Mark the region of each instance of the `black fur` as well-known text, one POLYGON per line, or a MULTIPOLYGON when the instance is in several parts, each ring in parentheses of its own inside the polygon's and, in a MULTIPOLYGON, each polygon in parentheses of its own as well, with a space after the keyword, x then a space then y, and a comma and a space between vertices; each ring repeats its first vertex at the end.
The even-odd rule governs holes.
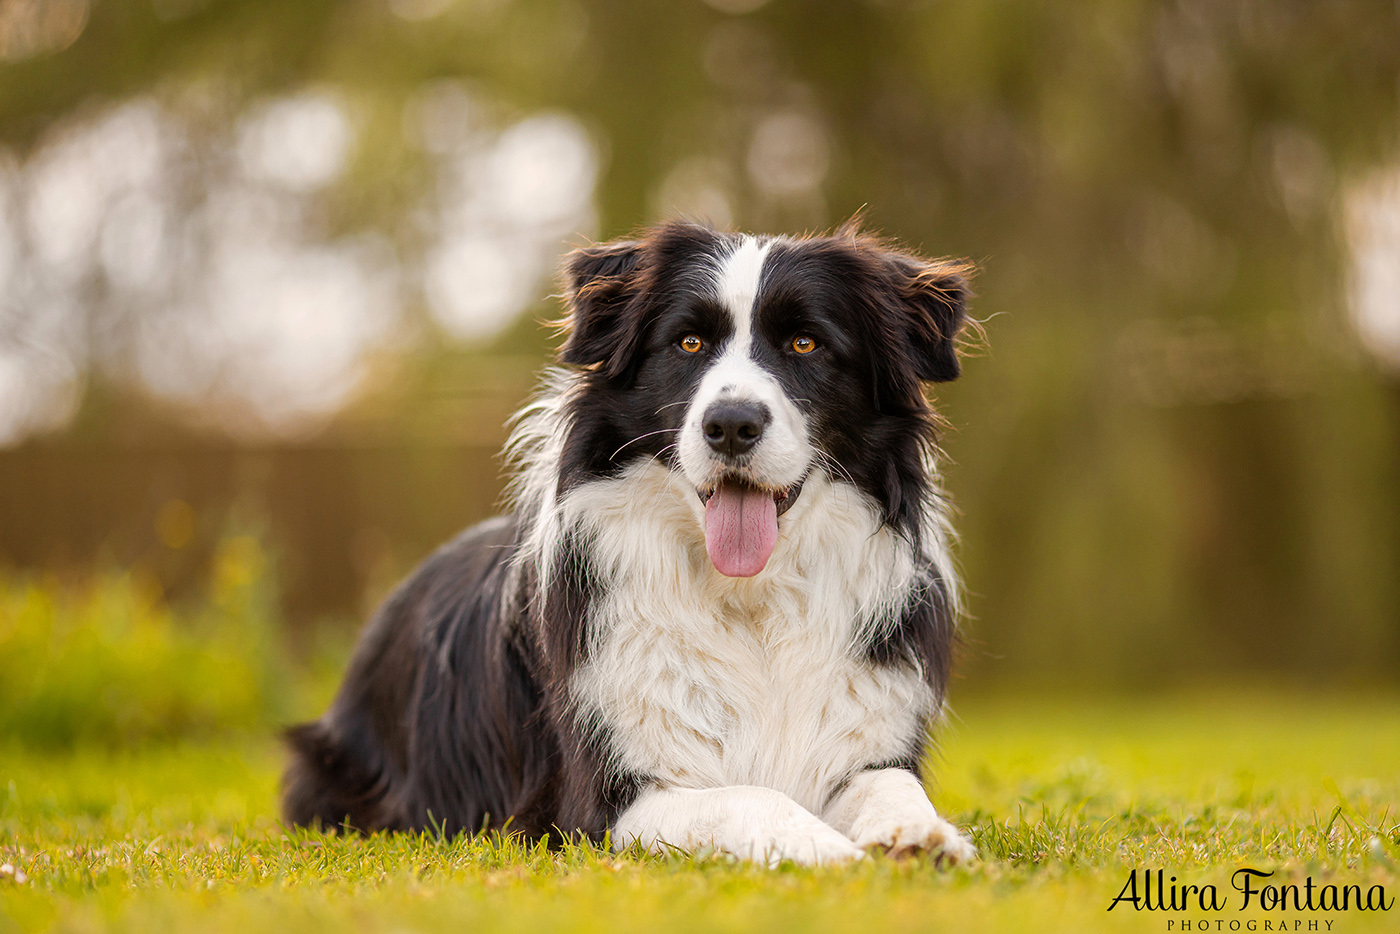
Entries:
MULTIPOLYGON (((507 516, 476 526, 432 556, 389 598, 367 627, 337 699, 322 719, 288 731, 293 760, 285 780, 284 810, 292 823, 362 830, 439 827, 449 833, 509 826, 526 834, 603 832, 648 779, 617 771, 605 732, 582 728, 568 699, 568 678, 589 653, 587 611, 599 588, 586 540, 565 539, 545 593, 540 591, 541 569, 516 560, 526 516, 507 516)), ((780 241, 767 257, 756 307, 758 358, 810 420, 829 469, 879 502, 888 524, 915 543, 934 489, 928 473, 934 421, 921 384, 958 376, 954 338, 963 321, 967 268, 928 262, 848 231, 833 237, 780 241), (798 332, 816 337, 820 349, 799 362, 781 350, 798 332)), ((556 473, 558 494, 590 479, 614 475, 638 457, 671 461, 684 405, 704 370, 706 353, 686 354, 676 342, 690 332, 719 347, 733 325, 705 289, 710 260, 728 244, 727 236, 695 225, 670 224, 635 240, 577 250, 566 263, 567 337, 558 356, 582 381, 567 403, 571 426, 556 473)), ((955 635, 948 586, 930 565, 911 605, 862 651, 872 665, 918 664, 940 698, 949 676, 955 635)), ((917 767, 921 751, 913 740, 904 767, 917 767)))

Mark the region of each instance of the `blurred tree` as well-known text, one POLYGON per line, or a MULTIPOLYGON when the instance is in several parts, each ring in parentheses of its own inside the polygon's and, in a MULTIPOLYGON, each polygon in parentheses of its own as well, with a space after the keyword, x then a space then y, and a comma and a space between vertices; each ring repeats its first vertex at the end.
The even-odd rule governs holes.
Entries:
MULTIPOLYGON (((319 445, 494 444, 547 349, 548 272, 571 232, 606 238, 678 211, 766 231, 822 228, 857 213, 923 250, 975 258, 990 347, 941 398, 957 431, 947 438, 973 614, 968 676, 986 681, 1061 683, 1083 671, 1132 687, 1237 672, 1394 678, 1400 670, 1400 401, 1395 374, 1364 354, 1347 315, 1356 244, 1339 235, 1348 199, 1366 198, 1375 173, 1400 173, 1400 21, 1390 0, 1125 2, 798 0, 587 0, 63 0, 86 19, 41 20, 42 2, 0 4, 0 237, 0 343, 30 395, 14 390, 13 440, 55 425, 90 440, 122 433, 133 407, 240 437, 316 438, 319 445), (64 180, 122 162, 127 137, 162 139, 144 182, 113 181, 96 196, 64 180), (178 272, 124 286, 147 254, 178 272)), ((457 519, 483 511, 496 490, 479 489, 457 519)), ((7 494, 5 510, 39 508, 7 494)))

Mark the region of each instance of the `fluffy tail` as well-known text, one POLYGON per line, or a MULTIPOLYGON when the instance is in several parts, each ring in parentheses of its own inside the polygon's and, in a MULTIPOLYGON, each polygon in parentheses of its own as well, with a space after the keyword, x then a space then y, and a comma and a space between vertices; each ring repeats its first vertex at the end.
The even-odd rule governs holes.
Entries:
POLYGON ((403 820, 392 800, 393 785, 381 756, 361 738, 358 743, 324 721, 315 721, 289 728, 285 734, 292 760, 283 781, 283 814, 293 824, 330 830, 367 832, 382 829, 403 829, 403 820))

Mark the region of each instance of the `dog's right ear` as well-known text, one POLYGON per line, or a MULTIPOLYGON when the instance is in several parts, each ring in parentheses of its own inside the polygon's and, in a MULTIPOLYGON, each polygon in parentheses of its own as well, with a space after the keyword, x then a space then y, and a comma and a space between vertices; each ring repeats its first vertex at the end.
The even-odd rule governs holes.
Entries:
POLYGON ((635 241, 616 241, 577 249, 567 256, 563 266, 568 314, 564 324, 568 336, 559 353, 559 360, 565 364, 602 370, 611 380, 624 376, 641 337, 637 312, 628 308, 639 289, 637 270, 643 251, 642 243, 635 241))

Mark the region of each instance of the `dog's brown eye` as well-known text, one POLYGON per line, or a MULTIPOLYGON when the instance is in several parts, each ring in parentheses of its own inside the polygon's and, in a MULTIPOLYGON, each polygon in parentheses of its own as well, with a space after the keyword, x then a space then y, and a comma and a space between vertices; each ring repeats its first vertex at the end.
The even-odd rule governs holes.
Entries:
POLYGON ((685 352, 693 354, 699 352, 703 346, 703 342, 700 337, 694 334, 688 334, 680 342, 680 346, 685 352))
POLYGON ((816 349, 817 345, 813 338, 806 336, 797 336, 792 342, 792 347, 793 351, 799 354, 807 354, 816 349))

